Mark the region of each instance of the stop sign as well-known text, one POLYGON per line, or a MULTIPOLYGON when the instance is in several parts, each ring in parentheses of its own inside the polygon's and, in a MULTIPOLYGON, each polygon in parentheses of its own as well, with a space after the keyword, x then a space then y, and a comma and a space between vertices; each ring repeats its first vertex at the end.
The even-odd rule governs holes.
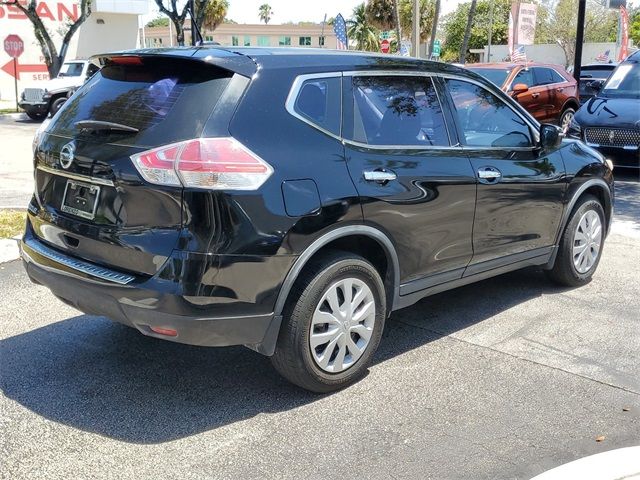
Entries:
POLYGON ((383 53, 389 53, 390 49, 390 44, 389 40, 385 39, 380 42, 380 51, 383 53))
POLYGON ((10 57, 15 58, 19 57, 24 51, 24 44, 22 39, 18 35, 12 34, 7 36, 4 40, 4 50, 10 57))

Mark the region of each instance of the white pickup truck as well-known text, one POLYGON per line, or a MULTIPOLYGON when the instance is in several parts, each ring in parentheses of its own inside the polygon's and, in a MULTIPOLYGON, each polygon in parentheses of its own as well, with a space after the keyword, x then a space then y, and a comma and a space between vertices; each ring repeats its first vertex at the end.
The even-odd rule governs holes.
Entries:
POLYGON ((43 88, 25 88, 21 95, 19 105, 31 119, 42 121, 49 114, 54 115, 73 92, 78 88, 100 68, 87 60, 75 60, 66 62, 63 64, 57 77, 47 81, 43 88))

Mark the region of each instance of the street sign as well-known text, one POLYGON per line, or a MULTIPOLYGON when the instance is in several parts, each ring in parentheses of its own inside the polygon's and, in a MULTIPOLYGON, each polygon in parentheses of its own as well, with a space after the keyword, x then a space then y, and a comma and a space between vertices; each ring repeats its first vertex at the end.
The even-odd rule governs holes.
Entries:
POLYGON ((441 52, 441 45, 440 41, 436 39, 434 42, 432 54, 435 57, 439 57, 441 52))
MULTIPOLYGON (((18 35, 10 34, 4 40, 4 50, 13 60, 13 70, 14 82, 16 105, 16 112, 19 112, 18 99, 18 87, 17 82, 19 75, 17 59, 24 51, 24 42, 18 35)), ((6 71, 3 66, 3 71, 6 71)))
POLYGON ((385 54, 390 52, 390 44, 389 40, 385 39, 380 42, 380 51, 385 54))
POLYGON ((379 38, 382 40, 387 40, 391 38, 390 31, 381 31, 379 35, 379 38))
POLYGON ((7 54, 12 58, 16 58, 22 55, 24 51, 24 44, 21 38, 18 35, 12 34, 7 36, 4 40, 4 49, 7 54))
POLYGON ((17 79, 20 79, 20 73, 44 73, 48 72, 46 65, 42 64, 20 64, 15 58, 14 60, 10 60, 5 64, 0 67, 0 71, 1 70, 17 79))

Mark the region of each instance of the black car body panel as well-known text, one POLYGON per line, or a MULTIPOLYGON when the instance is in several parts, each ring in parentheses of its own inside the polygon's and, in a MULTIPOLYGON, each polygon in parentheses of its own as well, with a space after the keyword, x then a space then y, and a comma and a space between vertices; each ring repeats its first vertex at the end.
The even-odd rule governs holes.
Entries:
POLYGON ((609 219, 613 197, 613 177, 597 151, 570 140, 551 146, 540 145, 539 125, 515 102, 479 76, 453 66, 398 57, 294 49, 188 48, 123 52, 99 57, 104 68, 68 102, 38 139, 36 153, 36 193, 30 205, 22 250, 27 273, 34 281, 46 285, 61 299, 85 312, 109 316, 148 335, 185 343, 214 346, 244 344, 271 356, 288 295, 309 262, 328 249, 350 249, 362 255, 379 268, 387 291, 389 312, 409 305, 424 296, 523 266, 552 264, 560 234, 575 200, 586 191, 601 196, 609 219), (145 180, 132 159, 151 149, 195 138, 231 138, 273 169, 256 190, 159 184, 145 180), (358 79, 416 77, 422 107, 438 111, 439 125, 416 125, 423 145, 390 145, 402 132, 391 122, 381 121, 376 137, 359 142, 355 110, 362 116, 354 88, 358 79), (511 133, 484 147, 468 145, 458 111, 474 104, 456 104, 447 84, 452 78, 477 86, 517 120, 530 138, 528 146, 503 147, 511 133), (150 127, 136 117, 120 117, 123 124, 137 126, 138 131, 85 132, 71 128, 77 120, 118 120, 104 109, 104 102, 124 101, 131 90, 121 82, 143 82, 142 93, 167 86, 165 79, 186 77, 183 94, 177 97, 175 107, 154 109, 163 112, 150 127), (101 186, 94 216, 86 219, 62 207, 69 181, 101 186), (307 79, 312 83, 309 98, 323 92, 326 104, 342 105, 313 121, 298 112, 307 79), (102 98, 97 82, 108 82, 110 74, 122 98, 102 98), (157 66, 160 59, 173 76, 148 76, 145 65, 157 66), (64 168, 62 150, 72 140, 75 146, 71 164, 64 168), (490 165, 494 176, 486 180, 479 173, 490 165), (157 327, 176 331, 171 337, 151 329, 157 327))
POLYGON ((578 110, 567 134, 581 140, 600 151, 603 155, 612 160, 617 167, 640 168, 640 56, 636 52, 625 61, 619 64, 597 95, 590 99, 578 110))

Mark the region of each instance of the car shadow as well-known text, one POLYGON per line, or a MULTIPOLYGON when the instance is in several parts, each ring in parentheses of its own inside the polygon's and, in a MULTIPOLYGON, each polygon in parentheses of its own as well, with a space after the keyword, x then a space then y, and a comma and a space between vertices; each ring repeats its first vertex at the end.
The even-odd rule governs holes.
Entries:
MULTIPOLYGON (((193 435, 265 413, 285 411, 313 402, 323 397, 292 386, 271 368, 269 359, 242 347, 214 348, 193 347, 159 340, 141 335, 137 331, 100 317, 80 315, 0 341, 0 384, 6 396, 45 418, 80 429, 127 442, 143 444, 161 443, 193 435)), ((409 308, 395 312, 388 324, 374 363, 378 364, 490 317, 543 294, 563 291, 552 286, 539 270, 527 269, 430 297, 409 308)))

